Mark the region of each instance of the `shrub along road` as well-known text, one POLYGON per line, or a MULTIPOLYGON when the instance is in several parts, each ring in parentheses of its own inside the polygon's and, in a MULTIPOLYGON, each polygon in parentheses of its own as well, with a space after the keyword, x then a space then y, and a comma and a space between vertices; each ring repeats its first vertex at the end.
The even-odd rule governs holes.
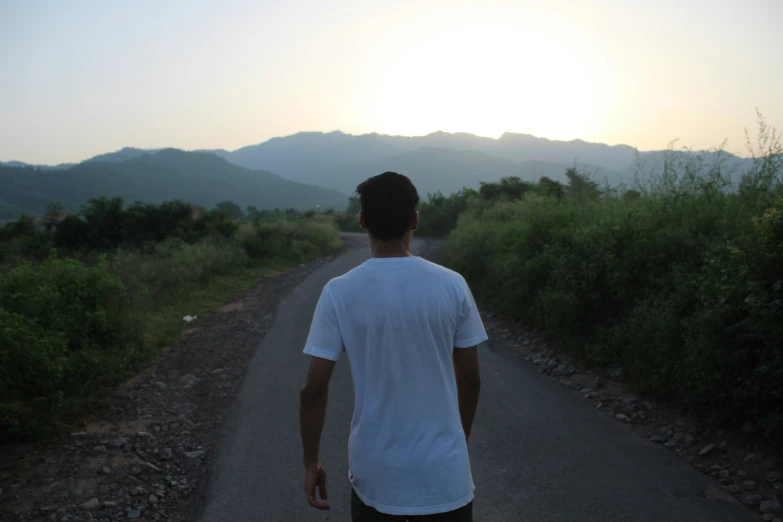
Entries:
MULTIPOLYGON (((475 519, 481 521, 639 521, 740 522, 758 520, 752 513, 721 491, 718 485, 663 448, 636 436, 622 425, 597 414, 591 404, 557 385, 502 348, 502 341, 491 339, 481 350, 483 387, 471 445, 471 456, 476 490, 475 519)), ((298 389, 304 379, 308 360, 301 352, 320 290, 328 280, 349 270, 368 258, 368 248, 351 251, 315 271, 282 303, 275 320, 249 364, 239 395, 224 427, 205 490, 200 521, 209 522, 265 520, 273 521, 350 520, 350 487, 347 476, 347 438, 354 403, 348 360, 338 363, 330 392, 329 408, 321 448, 322 461, 327 470, 332 512, 321 514, 308 507, 302 492, 303 475, 298 428, 298 389)), ((420 252, 432 245, 418 239, 414 245, 420 252)))

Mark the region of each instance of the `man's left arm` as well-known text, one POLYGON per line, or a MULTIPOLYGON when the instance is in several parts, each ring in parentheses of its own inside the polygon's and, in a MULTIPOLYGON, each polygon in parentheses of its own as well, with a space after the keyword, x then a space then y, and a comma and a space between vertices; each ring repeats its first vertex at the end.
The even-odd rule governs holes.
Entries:
POLYGON ((317 509, 326 510, 331 509, 327 502, 323 502, 327 499, 326 478, 326 473, 319 459, 320 439, 325 420, 328 395, 329 382, 335 366, 336 362, 314 356, 311 361, 306 381, 300 392, 300 428, 303 446, 305 473, 305 493, 310 504, 317 509), (321 500, 316 497, 316 488, 320 494, 321 500))

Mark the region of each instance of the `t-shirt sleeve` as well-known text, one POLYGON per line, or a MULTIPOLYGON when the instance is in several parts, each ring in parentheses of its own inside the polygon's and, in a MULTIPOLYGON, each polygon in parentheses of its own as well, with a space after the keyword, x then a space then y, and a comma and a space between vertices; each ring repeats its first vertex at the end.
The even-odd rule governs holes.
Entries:
POLYGON ((344 349, 343 343, 338 324, 336 307, 327 285, 322 292, 316 307, 313 317, 307 341, 303 353, 313 356, 334 361, 338 361, 344 349))
POLYGON ((454 348, 468 348, 480 344, 488 339, 486 332, 473 296, 466 282, 463 279, 461 282, 464 293, 462 299, 461 311, 454 339, 454 348))

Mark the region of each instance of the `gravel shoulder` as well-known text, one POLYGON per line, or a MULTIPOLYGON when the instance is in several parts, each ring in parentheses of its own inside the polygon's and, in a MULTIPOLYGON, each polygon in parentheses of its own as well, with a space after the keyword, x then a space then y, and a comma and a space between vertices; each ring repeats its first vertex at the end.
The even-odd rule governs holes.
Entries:
POLYGON ((279 303, 315 270, 337 256, 360 245, 359 237, 347 237, 345 247, 337 254, 306 263, 287 272, 261 281, 250 290, 227 301, 215 312, 194 322, 178 341, 145 371, 120 388, 86 426, 57 440, 35 444, 5 445, 0 466, 0 520, 73 522, 129 519, 183 521, 192 519, 199 502, 193 502, 203 487, 220 429, 241 382, 247 363, 273 322, 279 303))

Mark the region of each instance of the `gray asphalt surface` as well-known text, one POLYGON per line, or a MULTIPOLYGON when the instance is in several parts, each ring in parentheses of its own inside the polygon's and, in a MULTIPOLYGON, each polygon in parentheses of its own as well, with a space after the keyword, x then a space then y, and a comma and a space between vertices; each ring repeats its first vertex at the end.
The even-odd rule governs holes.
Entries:
MULTIPOLYGON (((482 392, 471 444, 472 469, 477 487, 474 514, 477 521, 530 521, 749 522, 759 518, 733 500, 722 499, 716 484, 664 449, 639 438, 618 423, 598 415, 592 406, 540 375, 509 354, 493 351, 491 340, 481 347, 482 392)), ((347 253, 316 271, 282 303, 275 322, 249 365, 241 391, 227 421, 208 482, 201 520, 207 522, 284 521, 350 521, 350 486, 347 475, 347 442, 353 406, 353 392, 348 361, 344 358, 337 366, 331 387, 326 425, 322 436, 321 457, 326 470, 331 512, 319 512, 308 506, 302 491, 303 474, 298 426, 298 392, 306 373, 308 358, 301 353, 318 296, 325 283, 369 258, 369 248, 347 253)))

